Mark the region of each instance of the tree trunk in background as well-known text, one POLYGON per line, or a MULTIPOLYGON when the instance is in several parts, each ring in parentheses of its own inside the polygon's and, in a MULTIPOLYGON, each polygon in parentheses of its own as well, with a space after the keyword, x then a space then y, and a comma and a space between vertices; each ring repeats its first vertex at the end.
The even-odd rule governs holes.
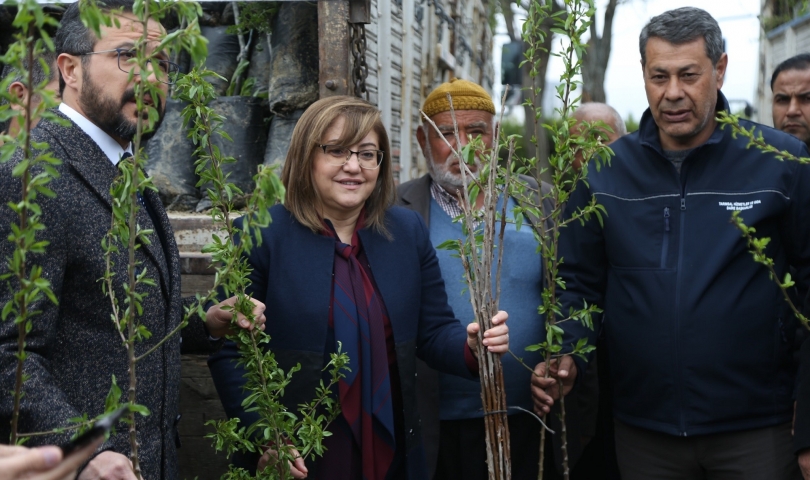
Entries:
POLYGON ((597 36, 596 21, 596 16, 590 26, 590 38, 587 43, 588 47, 582 63, 583 91, 582 102, 606 102, 606 96, 604 88, 605 74, 611 51, 612 26, 615 10, 620 0, 609 0, 605 10, 602 36, 597 36))
POLYGON ((512 42, 519 40, 519 32, 516 32, 514 25, 514 15, 511 8, 513 2, 510 0, 500 0, 500 5, 502 13, 503 14, 507 29, 507 32, 512 42))

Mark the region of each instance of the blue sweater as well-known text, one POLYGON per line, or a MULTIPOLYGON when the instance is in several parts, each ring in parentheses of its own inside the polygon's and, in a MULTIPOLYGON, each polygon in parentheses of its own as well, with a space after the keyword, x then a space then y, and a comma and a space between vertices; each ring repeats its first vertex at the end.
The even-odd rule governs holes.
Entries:
MULTIPOLYGON (((513 223, 508 223, 506 229, 501 284, 500 309, 509 312, 510 347, 515 354, 522 357, 524 362, 532 368, 543 359, 539 352, 524 352, 525 346, 542 342, 544 335, 543 317, 536 312, 541 303, 542 279, 542 263, 531 228, 526 224, 518 231, 513 223)), ((480 382, 440 373, 440 419, 445 420, 467 419, 482 417, 480 382)), ((448 301, 456 316, 464 323, 474 319, 461 261, 449 250, 437 250, 437 256, 448 294, 448 301)), ((531 372, 517 362, 512 356, 507 354, 502 357, 508 405, 520 407, 531 410, 530 380, 531 372)), ((453 223, 451 217, 441 209, 435 200, 431 200, 430 240, 436 246, 449 239, 463 238, 461 223, 453 223)), ((508 208, 508 217, 512 219, 512 208, 508 208)), ((493 273, 493 288, 495 277, 495 267, 493 273)), ((519 413, 515 410, 509 413, 519 413)))

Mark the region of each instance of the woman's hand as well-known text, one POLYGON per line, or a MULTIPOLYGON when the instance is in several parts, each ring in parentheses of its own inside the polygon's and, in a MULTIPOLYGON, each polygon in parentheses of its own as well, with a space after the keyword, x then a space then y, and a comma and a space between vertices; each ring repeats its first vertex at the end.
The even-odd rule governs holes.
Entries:
MULTIPOLYGON (((233 307, 236 301, 235 296, 217 304, 212 306, 206 311, 205 322, 210 336, 217 338, 221 338, 234 332, 231 327, 232 309, 222 309, 223 306, 233 307)), ((256 327, 264 331, 266 318, 264 314, 266 306, 261 302, 252 298, 250 299, 255 304, 252 312, 255 319, 253 325, 241 312, 237 317, 237 322, 240 328, 251 330, 256 327)))
MULTIPOLYGON (((503 354, 507 352, 509 348, 508 343, 509 337, 506 322, 508 315, 506 311, 499 311, 492 319, 493 327, 484 332, 483 346, 487 347, 489 352, 503 354)), ((477 356, 478 333, 481 326, 474 322, 467 325, 467 331, 468 337, 467 342, 473 353, 477 356)))
MULTIPOLYGON (((290 473, 294 479, 304 479, 307 477, 308 473, 304 460, 296 449, 290 449, 289 451, 296 460, 293 462, 288 462, 288 466, 290 473)), ((258 471, 264 470, 267 466, 271 459, 275 462, 277 458, 277 451, 273 448, 268 448, 259 460, 257 467, 258 471)))

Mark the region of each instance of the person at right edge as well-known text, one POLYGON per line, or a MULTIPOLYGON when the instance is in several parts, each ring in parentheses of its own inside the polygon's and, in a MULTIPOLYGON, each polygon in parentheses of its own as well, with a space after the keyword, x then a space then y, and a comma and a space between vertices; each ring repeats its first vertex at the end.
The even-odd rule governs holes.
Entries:
MULTIPOLYGON (((796 398, 797 400, 795 408, 794 427, 794 449, 798 457, 799 464, 804 480, 810 480, 810 342, 806 341, 802 345, 800 355, 801 361, 796 398)), ((809 293, 805 301, 805 312, 810 310, 810 294, 809 293)))
MULTIPOLYGON (((561 232, 560 253, 565 260, 559 272, 567 288, 561 292, 562 311, 583 306, 583 301, 603 307, 605 320, 595 326, 604 330, 611 367, 617 457, 623 480, 713 479, 789 480, 801 478, 792 443, 791 426, 794 410, 795 364, 792 360, 796 320, 767 268, 755 262, 740 231, 729 220, 736 210, 747 225, 756 229, 756 237, 770 237, 767 252, 780 279, 792 265, 799 293, 805 291, 810 279, 810 222, 806 221, 810 197, 810 167, 747 147, 748 140, 716 122, 717 111, 728 111, 728 102, 720 91, 728 62, 719 25, 706 11, 685 6, 652 18, 640 34, 641 63, 649 108, 642 117, 639 130, 616 141, 610 167, 590 172, 588 183, 579 185, 566 207, 569 213, 594 198, 607 209, 601 223, 593 217, 582 224, 574 222, 561 232)), ((804 143, 788 134, 741 119, 741 127, 754 129, 768 144, 802 158, 809 155, 804 143)), ((568 355, 550 366, 551 372, 569 388, 588 364, 568 355)), ((537 412, 548 411, 558 389, 542 378, 533 377, 532 391, 537 412)), ((585 336, 593 343, 596 333, 576 322, 565 322, 565 346, 585 336)), ((540 363, 535 372, 543 374, 547 365, 540 363)))

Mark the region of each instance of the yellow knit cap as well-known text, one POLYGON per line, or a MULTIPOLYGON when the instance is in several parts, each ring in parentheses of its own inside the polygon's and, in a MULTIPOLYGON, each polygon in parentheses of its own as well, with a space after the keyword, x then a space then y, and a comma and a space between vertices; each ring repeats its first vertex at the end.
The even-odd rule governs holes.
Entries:
POLYGON ((481 86, 469 81, 452 78, 449 82, 441 84, 429 94, 424 103, 422 109, 427 116, 431 117, 439 113, 450 111, 450 105, 446 96, 447 92, 451 94, 454 110, 480 110, 495 114, 494 104, 490 96, 481 86))

